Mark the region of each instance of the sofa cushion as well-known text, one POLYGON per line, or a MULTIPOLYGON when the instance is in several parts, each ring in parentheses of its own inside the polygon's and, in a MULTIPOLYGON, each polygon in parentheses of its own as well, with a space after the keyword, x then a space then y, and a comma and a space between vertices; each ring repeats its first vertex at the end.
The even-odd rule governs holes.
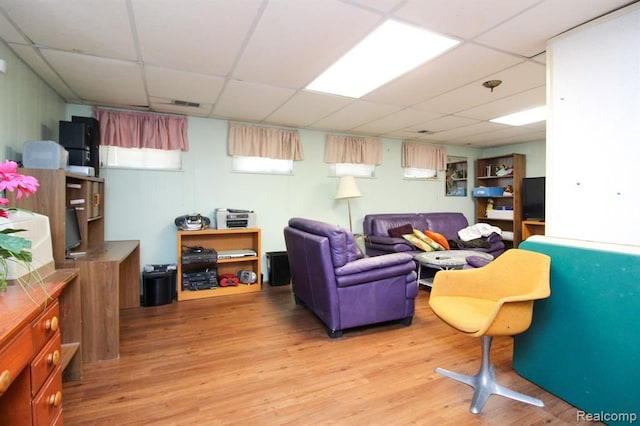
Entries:
POLYGON ((413 234, 406 234, 402 236, 405 240, 406 240, 412 245, 426 252, 434 251, 435 249, 430 245, 426 242, 420 239, 420 238, 413 234))
POLYGON ((450 250, 450 247, 447 239, 441 234, 433 231, 425 230, 424 233, 425 234, 430 238, 439 244, 446 250, 450 250))
POLYGON ((410 234, 413 233, 413 227, 411 224, 407 223, 398 227, 388 229, 388 234, 390 237, 394 237, 399 238, 406 234, 410 234))
POLYGON ((414 235, 418 237, 420 240, 425 242, 435 250, 444 250, 444 247, 429 237, 419 230, 414 230, 414 235))

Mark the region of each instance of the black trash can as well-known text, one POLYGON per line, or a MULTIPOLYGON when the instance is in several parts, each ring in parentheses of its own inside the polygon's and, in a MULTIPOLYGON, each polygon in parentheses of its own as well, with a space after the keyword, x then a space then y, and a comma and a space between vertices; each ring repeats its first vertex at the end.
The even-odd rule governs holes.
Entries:
POLYGON ((142 306, 155 306, 169 304, 176 298, 176 265, 146 265, 143 274, 143 283, 142 306))
POLYGON ((291 279, 290 275, 289 262, 286 251, 278 251, 274 252, 267 252, 266 255, 267 259, 268 281, 271 286, 280 286, 289 284, 291 279))

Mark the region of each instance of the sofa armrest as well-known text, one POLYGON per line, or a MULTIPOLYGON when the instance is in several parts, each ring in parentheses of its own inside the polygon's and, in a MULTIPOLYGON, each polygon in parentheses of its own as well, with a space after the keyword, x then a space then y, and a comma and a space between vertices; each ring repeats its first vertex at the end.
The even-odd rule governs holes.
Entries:
POLYGON ((384 255, 364 258, 350 262, 341 267, 335 269, 335 276, 338 287, 343 287, 376 281, 388 278, 401 276, 409 274, 417 268, 412 255, 405 253, 393 253, 384 255))

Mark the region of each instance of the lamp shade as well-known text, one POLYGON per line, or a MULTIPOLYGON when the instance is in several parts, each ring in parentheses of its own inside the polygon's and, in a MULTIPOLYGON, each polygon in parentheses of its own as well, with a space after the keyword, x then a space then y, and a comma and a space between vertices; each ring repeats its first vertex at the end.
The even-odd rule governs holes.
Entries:
POLYGON ((335 199, 353 198, 362 196, 356 185, 355 180, 353 176, 342 176, 340 178, 338 190, 336 194, 335 199))

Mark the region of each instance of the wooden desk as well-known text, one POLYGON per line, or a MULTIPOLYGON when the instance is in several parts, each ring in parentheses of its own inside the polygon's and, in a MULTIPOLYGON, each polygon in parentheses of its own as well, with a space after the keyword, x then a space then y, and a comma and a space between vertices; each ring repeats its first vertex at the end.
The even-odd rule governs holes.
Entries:
POLYGON ((119 358, 119 310, 140 306, 140 260, 139 241, 135 240, 107 241, 90 244, 86 255, 64 262, 65 267, 71 267, 80 269, 82 317, 82 358, 85 363, 119 358))

